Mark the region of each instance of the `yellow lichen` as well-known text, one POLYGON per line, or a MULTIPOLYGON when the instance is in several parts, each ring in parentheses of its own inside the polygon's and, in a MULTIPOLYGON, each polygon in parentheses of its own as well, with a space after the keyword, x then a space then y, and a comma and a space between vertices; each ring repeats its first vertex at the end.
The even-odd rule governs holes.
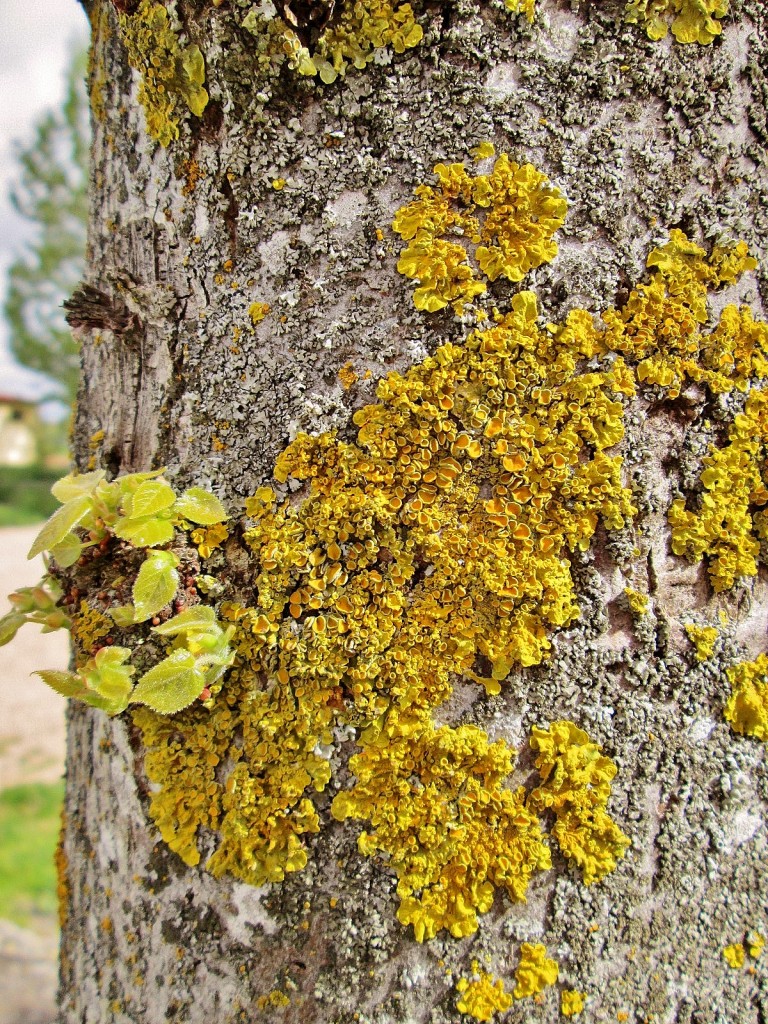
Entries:
POLYGON ((505 0, 506 8, 513 13, 523 13, 529 22, 533 22, 535 15, 535 4, 536 0, 505 0))
POLYGON ((581 1013, 584 1009, 586 994, 577 990, 563 990, 561 993, 561 1014, 566 1017, 572 1017, 581 1013))
POLYGON ((268 304, 261 302, 253 302, 248 309, 248 313, 252 323, 255 327, 259 323, 264 320, 266 316, 270 313, 271 308, 268 304))
POLYGON ((502 277, 517 283, 532 269, 552 260, 557 253, 557 245, 551 238, 564 222, 567 203, 544 175, 529 164, 517 165, 504 154, 496 160, 491 174, 471 176, 463 164, 435 165, 438 186, 421 185, 415 190, 417 199, 397 211, 392 227, 408 244, 401 254, 397 270, 418 283, 414 296, 415 307, 432 312, 452 303, 459 314, 465 303, 487 290, 485 283, 477 279, 467 246, 471 244, 473 258, 482 273, 492 282, 502 277))
MULTIPOLYGON (((642 25, 650 39, 657 41, 665 38, 670 29, 677 42, 688 44, 693 43, 704 45, 712 43, 723 30, 719 19, 727 15, 730 7, 730 0, 627 0, 625 17, 628 23, 642 25)), ((524 13, 530 23, 535 16, 535 0, 505 0, 506 8, 514 13, 524 13)))
POLYGON ((471 151, 471 155, 474 161, 478 162, 489 158, 495 155, 495 145, 489 141, 485 141, 480 143, 471 151))
POLYGON ((351 362, 347 362, 338 370, 338 377, 344 390, 348 390, 358 381, 359 377, 355 371, 351 362))
POLYGON ((108 636, 114 627, 113 621, 97 609, 91 607, 85 600, 81 600, 78 612, 72 616, 71 633, 79 651, 91 656, 100 645, 99 641, 108 636))
POLYGON ((523 943, 521 947, 521 959, 515 973, 516 986, 512 993, 516 999, 520 999, 534 996, 543 991, 545 987, 553 985, 557 980, 559 969, 556 961, 546 957, 546 947, 542 944, 523 943))
POLYGON ((278 989, 276 989, 265 995, 259 996, 256 1000, 256 1004, 259 1009, 282 1008, 290 1004, 290 996, 278 989))
POLYGON ((640 382, 663 386, 671 398, 677 397, 687 381, 704 383, 716 394, 734 389, 746 390, 747 380, 768 375, 768 325, 754 321, 748 307, 726 306, 717 327, 709 335, 701 332, 708 319, 707 295, 711 289, 734 283, 746 271, 757 266, 743 243, 714 247, 710 255, 675 228, 665 245, 652 251, 647 262, 651 275, 650 282, 635 286, 623 308, 606 310, 602 318, 607 328, 602 343, 608 350, 620 352, 637 364, 637 377, 640 382))
POLYGON ((631 611, 640 616, 647 614, 648 608, 649 597, 647 593, 640 592, 629 587, 625 587, 624 593, 631 611))
POLYGON ((273 56, 280 53, 299 74, 319 77, 326 85, 344 75, 350 66, 361 69, 373 60, 377 51, 388 48, 399 54, 417 45, 423 37, 423 30, 416 20, 410 3, 399 3, 395 0, 347 0, 337 5, 338 13, 320 33, 311 50, 303 43, 290 24, 277 16, 271 17, 261 8, 253 8, 243 21, 244 27, 258 38, 267 54, 273 56))
POLYGON ((358 845, 363 855, 385 852, 388 865, 398 876, 397 893, 401 902, 397 917, 405 925, 412 924, 417 941, 431 938, 444 928, 458 938, 473 933, 478 927, 477 914, 489 911, 495 888, 504 887, 512 898, 523 900, 533 871, 551 867, 548 847, 544 844, 537 818, 525 809, 525 791, 507 789, 503 782, 512 769, 513 751, 501 740, 491 745, 485 732, 472 726, 435 728, 427 712, 385 715, 385 721, 369 728, 361 738, 362 752, 351 759, 350 766, 358 781, 352 790, 338 794, 331 808, 335 818, 366 818, 372 829, 361 834, 358 845))
POLYGON ((693 623, 686 623, 685 628, 686 634, 696 650, 696 657, 697 661, 702 662, 707 660, 713 656, 715 644, 719 635, 718 630, 714 627, 705 627, 699 626, 693 623))
POLYGON ((768 490, 764 479, 768 454, 768 392, 754 390, 748 396, 744 412, 736 417, 730 428, 728 444, 722 450, 713 446, 705 460, 701 480, 704 490, 697 509, 687 510, 684 499, 676 499, 670 508, 669 519, 672 529, 672 551, 695 562, 706 556, 709 560, 708 570, 714 589, 718 592, 733 586, 737 578, 756 575, 760 542, 768 539, 768 519, 763 509, 768 501, 768 490))
POLYGON ((753 959, 758 959, 761 955, 766 944, 766 938, 760 933, 752 929, 748 931, 746 939, 748 955, 753 959))
POLYGON ((530 746, 539 752, 535 762, 543 782, 531 793, 530 804, 532 808, 551 809, 556 816, 553 834, 565 856, 572 859, 582 869, 585 885, 598 881, 614 869, 630 844, 630 840, 623 834, 606 810, 611 790, 611 781, 616 773, 616 765, 601 753, 598 745, 590 741, 586 733, 569 721, 557 721, 547 729, 532 727, 530 746))
MULTIPOLYGON (((276 461, 276 488, 262 487, 246 504, 254 592, 249 609, 231 602, 221 607, 221 619, 234 624, 237 659, 225 683, 169 721, 141 708, 134 715, 146 738, 148 775, 158 786, 150 809, 165 839, 189 864, 198 862, 198 831, 218 844, 207 866, 257 884, 278 880, 307 863, 303 837, 321 826, 310 796, 327 787, 335 724, 356 730, 359 750, 350 764, 357 781, 333 800, 334 816, 366 822, 358 843, 362 854, 381 856, 396 875, 401 919, 422 940, 445 928, 457 936, 471 934, 499 888, 522 900, 532 873, 550 865, 537 814, 555 813, 554 836, 591 883, 612 871, 630 843, 606 811, 615 765, 571 722, 533 731, 542 783, 528 797, 505 786, 515 755, 502 739, 493 743, 476 725, 437 726, 432 716, 462 678, 497 694, 512 668, 538 664, 548 656, 552 631, 570 625, 579 614, 569 554, 589 547, 598 528, 622 530, 635 514, 618 455, 607 453, 624 438, 623 401, 638 389, 634 364, 669 352, 683 322, 690 323, 699 362, 671 362, 670 389, 696 378, 714 389, 746 386, 763 373, 762 325, 703 334, 709 289, 732 281, 751 263, 743 246, 718 246, 709 257, 678 233, 651 255, 651 282, 633 290, 626 306, 606 313, 600 325, 585 310, 573 310, 562 324, 539 325, 536 299, 529 291, 515 295, 509 312, 469 333, 463 344, 447 343, 405 374, 392 373, 378 383, 377 402, 355 412, 356 440, 300 434, 276 461)), ((466 188, 471 199, 478 181, 456 164, 443 172, 457 196, 466 188)))
POLYGON ((481 970, 475 959, 472 963, 473 978, 460 978, 455 987, 461 995, 456 1005, 459 1012, 466 1014, 480 1021, 490 1021, 495 1013, 507 1011, 512 1004, 512 997, 506 992, 502 981, 481 970))
POLYGON ((166 785, 153 799, 152 812, 168 842, 187 859, 195 859, 194 823, 218 830, 221 844, 208 866, 253 881, 301 868, 306 858, 299 836, 319 826, 305 789, 322 789, 328 778, 327 762, 315 753, 336 717, 364 728, 355 766, 360 784, 335 802, 336 814, 366 817, 374 823, 367 850, 382 849, 399 875, 400 917, 423 938, 444 927, 465 935, 490 904, 496 885, 521 899, 531 873, 549 863, 536 820, 501 782, 511 768, 511 751, 472 728, 435 729, 428 713, 449 697, 455 673, 497 692, 512 666, 538 664, 549 651, 548 631, 571 622, 578 614, 567 551, 588 546, 598 523, 619 530, 634 513, 629 495, 620 482, 621 459, 603 452, 622 438, 623 364, 582 374, 575 369, 584 342, 574 334, 571 348, 537 326, 535 298, 523 292, 496 325, 473 333, 463 347, 448 343, 404 376, 392 374, 378 384, 379 402, 357 412, 358 443, 300 435, 276 462, 275 478, 305 481, 309 492, 302 502, 280 502, 268 487, 246 503, 254 524, 246 536, 256 561, 257 608, 223 611, 237 623, 237 662, 221 698, 248 692, 248 700, 222 707, 218 697, 209 713, 194 706, 167 723, 141 713, 151 778, 166 785), (430 856, 418 854, 422 804, 413 792, 395 826, 376 817, 388 799, 373 800, 366 790, 371 762, 394 787, 390 795, 404 799, 416 777, 438 797, 452 826, 451 838, 430 856), (245 733, 225 792, 207 756, 223 761, 226 729, 245 733), (433 763, 436 751, 461 764, 442 773, 433 763), (489 829, 483 801, 496 809, 501 825, 489 829), (477 796, 476 811, 457 791, 463 783, 477 796), (491 676, 476 673, 477 656, 484 658, 491 676))
POLYGON ((229 535, 228 527, 223 523, 219 523, 208 527, 199 527, 191 531, 191 538, 194 544, 197 545, 198 551, 202 558, 208 558, 215 549, 219 547, 225 542, 229 535))
POLYGON ((725 716, 735 731, 768 742, 768 655, 762 653, 753 662, 742 662, 727 669, 727 675, 732 687, 732 692, 725 709, 725 716))
POLYGON ((745 961, 745 951, 744 946, 740 943, 734 943, 724 948, 722 952, 725 960, 732 969, 741 969, 745 961))
POLYGON ((165 147, 179 136, 179 124, 185 107, 196 116, 201 116, 207 104, 208 95, 203 86, 205 79, 204 59, 197 45, 181 46, 165 6, 155 0, 142 0, 135 14, 120 13, 119 18, 122 35, 130 65, 141 73, 142 78, 138 98, 144 109, 148 134, 165 147))
POLYGON ((642 24, 651 40, 658 40, 665 37, 670 28, 676 40, 682 43, 698 43, 703 45, 711 43, 723 30, 719 20, 729 12, 730 0, 628 0, 626 18, 629 23, 642 24))

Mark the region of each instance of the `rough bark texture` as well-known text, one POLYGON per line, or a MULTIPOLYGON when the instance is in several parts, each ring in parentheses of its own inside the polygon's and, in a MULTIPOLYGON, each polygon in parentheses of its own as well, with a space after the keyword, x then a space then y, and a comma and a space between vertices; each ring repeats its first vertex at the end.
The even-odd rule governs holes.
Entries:
MULTIPOLYGON (((285 71, 271 80, 256 77, 253 37, 237 28, 230 4, 177 3, 186 35, 204 51, 211 103, 168 149, 150 142, 110 4, 94 10, 94 73, 102 119, 96 119, 88 283, 104 294, 109 312, 80 320, 84 379, 74 439, 80 469, 92 455, 114 474, 165 465, 174 484, 208 486, 232 506, 270 478, 275 457, 297 430, 348 429, 352 409, 372 399, 376 379, 393 368, 404 368, 465 330, 449 311, 428 315, 413 309, 410 283, 395 272, 398 244, 387 226, 436 162, 460 160, 483 139, 545 171, 570 201, 559 258, 526 279, 553 321, 575 306, 600 311, 642 276, 646 254, 675 225, 701 238, 743 237, 763 265, 738 292, 758 312, 768 304, 768 174, 766 169, 768 20, 762 0, 734 0, 720 40, 707 47, 654 43, 621 19, 623 4, 539 0, 539 18, 531 28, 495 4, 463 1, 419 6, 426 39, 414 50, 323 87, 285 71), (349 360, 373 377, 344 392, 336 373, 349 360), (273 313, 251 331, 247 307, 256 300, 271 304, 273 313)), ((721 950, 753 927, 765 931, 768 786, 764 745, 732 734, 721 714, 729 689, 721 663, 764 650, 765 573, 736 595, 713 597, 704 570, 669 555, 666 513, 673 487, 703 454, 702 409, 680 401, 636 404, 623 452, 639 505, 637 560, 653 597, 654 613, 634 622, 618 602, 626 582, 606 541, 574 560, 583 605, 581 621, 556 637, 553 657, 541 667, 513 673, 499 698, 476 697, 464 716, 521 748, 532 723, 567 717, 584 726, 619 765, 610 808, 634 844, 617 871, 589 888, 561 858, 533 883, 527 905, 498 896, 475 936, 416 944, 395 918, 394 878, 356 850, 357 826, 331 822, 311 842, 307 868, 262 891, 186 867, 165 848, 148 817, 141 748, 126 715, 116 720, 81 707, 71 708, 64 855, 66 920, 62 938, 61 1024, 264 1021, 322 1024, 457 1023, 455 978, 469 975, 471 958, 489 955, 495 971, 511 978, 521 941, 542 941, 560 964, 562 981, 589 994, 583 1020, 763 1024, 768 1018, 768 978, 763 962, 751 973, 728 968, 721 950), (721 659, 695 665, 682 626, 686 614, 723 607, 735 622, 721 659), (283 1009, 257 1003, 276 988, 291 996, 283 1009)), ((557 995, 550 989, 541 1002, 517 1002, 504 1019, 543 1023, 560 1019, 557 995)))

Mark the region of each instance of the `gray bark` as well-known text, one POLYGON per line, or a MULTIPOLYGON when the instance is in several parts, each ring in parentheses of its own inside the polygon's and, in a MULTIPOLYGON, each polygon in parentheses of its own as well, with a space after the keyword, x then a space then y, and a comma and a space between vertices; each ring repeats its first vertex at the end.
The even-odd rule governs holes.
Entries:
MULTIPOLYGON (((83 341, 83 384, 75 432, 76 458, 85 469, 96 431, 105 431, 96 460, 115 473, 164 466, 175 486, 207 485, 232 506, 270 478, 275 457, 298 430, 344 429, 386 371, 405 368, 465 329, 449 312, 426 315, 412 308, 411 284, 398 274, 391 218, 438 161, 459 161, 483 139, 545 171, 570 201, 558 259, 527 278, 551 321, 577 306, 598 311, 643 274, 646 253, 676 225, 700 238, 743 237, 763 266, 737 293, 758 312, 768 304, 768 174, 766 169, 768 20, 762 0, 734 0, 721 40, 708 47, 655 43, 622 22, 623 4, 539 0, 539 18, 531 28, 493 4, 463 0, 424 6, 425 39, 419 47, 325 87, 289 74, 259 79, 251 36, 233 27, 237 5, 177 4, 190 40, 202 46, 211 101, 201 123, 187 119, 179 140, 164 150, 150 142, 112 13, 97 21, 96 59, 103 66, 105 120, 95 122, 88 280, 126 314, 78 329, 83 341), (345 393, 336 373, 349 360, 373 376, 345 393), (249 333, 247 310, 254 300, 269 302, 274 312, 249 333), (185 194, 184 160, 196 159, 202 176, 185 194)), ((682 627, 686 614, 727 607, 734 620, 725 659, 756 655, 765 646, 765 572, 737 598, 713 598, 704 570, 669 555, 666 510, 693 432, 681 404, 637 404, 623 451, 639 498, 637 571, 648 578, 655 610, 638 627, 619 607, 625 581, 605 543, 576 561, 582 619, 557 638, 552 659, 536 669, 514 672, 499 698, 476 700, 468 718, 522 748, 532 723, 566 717, 578 722, 619 764, 610 810, 634 843, 615 873, 588 889, 562 859, 534 881, 527 904, 514 904, 500 894, 475 935, 459 941, 443 934, 420 946, 397 921, 393 879, 381 865, 357 854, 355 823, 334 824, 321 797, 322 832, 310 839, 309 865, 278 885, 257 889, 186 867, 163 844, 150 819, 140 743, 127 715, 115 720, 80 706, 70 709, 64 854, 68 892, 61 961, 61 1024, 269 1021, 457 1023, 455 978, 470 975, 472 958, 489 954, 495 973, 511 979, 521 941, 542 941, 560 964, 561 981, 589 994, 583 1020, 734 1024, 763 1024, 768 1018, 768 976, 760 960, 755 974, 728 968, 721 949, 753 927, 765 932, 768 787, 764 745, 732 734, 721 714, 729 688, 720 662, 693 667, 682 627), (259 1008, 257 998, 279 988, 291 996, 286 1008, 259 1008)), ((542 1002, 515 1002, 506 1021, 558 1021, 558 1000, 550 989, 542 1002)))

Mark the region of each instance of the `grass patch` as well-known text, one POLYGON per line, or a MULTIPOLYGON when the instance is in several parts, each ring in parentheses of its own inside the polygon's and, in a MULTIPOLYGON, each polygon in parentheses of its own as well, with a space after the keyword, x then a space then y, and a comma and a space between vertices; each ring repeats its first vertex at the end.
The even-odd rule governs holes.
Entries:
POLYGON ((27 511, 8 505, 0 504, 0 527, 8 527, 34 525, 42 522, 43 517, 36 513, 27 511))
POLYGON ((46 520, 60 505, 50 493, 51 486, 62 474, 58 471, 33 466, 31 467, 0 467, 0 526, 12 526, 32 524, 46 520))
POLYGON ((37 917, 55 915, 57 910, 56 881, 53 857, 59 834, 64 785, 63 781, 52 784, 25 784, 0 791, 0 904, 2 916, 22 926, 29 926, 37 917))

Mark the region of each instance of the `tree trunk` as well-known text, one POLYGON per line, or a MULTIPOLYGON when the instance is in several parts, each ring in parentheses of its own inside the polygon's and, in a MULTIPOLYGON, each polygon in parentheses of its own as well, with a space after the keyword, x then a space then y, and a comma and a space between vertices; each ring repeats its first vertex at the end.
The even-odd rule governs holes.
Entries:
MULTIPOLYGON (((677 227, 709 249, 714 241, 742 238, 762 265, 725 295, 760 312, 768 301, 767 17, 762 0, 733 0, 720 37, 708 46, 653 41, 623 18, 625 3, 540 0, 533 25, 495 1, 414 4, 425 38, 399 55, 382 48, 374 61, 329 83, 260 61, 258 36, 239 26, 248 10, 239 3, 169 2, 176 37, 203 52, 210 100, 199 118, 187 113, 167 147, 151 140, 113 5, 102 0, 95 6, 91 79, 94 131, 87 282, 101 297, 73 317, 82 343, 83 376, 74 437, 76 464, 117 474, 162 467, 174 487, 207 486, 233 511, 272 476, 276 459, 298 432, 355 438, 352 412, 375 401, 377 380, 420 363, 446 341, 463 345, 473 318, 414 308, 413 283, 396 269, 403 243, 391 229, 393 217, 438 163, 471 162, 470 150, 487 140, 520 164, 533 162, 569 200, 558 255, 512 286, 501 277, 486 294, 505 313, 520 286, 536 292, 544 322, 561 322, 572 308, 599 313, 622 302, 645 273, 645 257, 677 227), (248 312, 256 301, 272 308, 263 319, 248 312)), ((734 970, 722 949, 766 928, 766 744, 730 730, 722 712, 730 690, 725 667, 765 649, 766 571, 736 588, 714 593, 705 566, 671 555, 667 514, 673 496, 693 492, 708 445, 738 409, 739 392, 717 401, 690 387, 676 399, 657 387, 628 400, 620 451, 637 510, 633 536, 600 527, 588 550, 569 553, 581 617, 549 633, 554 647, 538 666, 513 666, 495 697, 473 682, 458 685, 439 722, 471 722, 520 751, 515 786, 538 782, 527 740, 532 726, 569 719, 618 765, 608 810, 632 843, 614 871, 592 885, 552 845, 553 869, 535 874, 524 903, 499 890, 475 933, 456 939, 444 930, 421 944, 397 918, 396 874, 385 858, 358 853, 359 820, 335 821, 329 799, 355 782, 343 759, 356 752, 350 728, 337 742, 334 779, 315 799, 321 831, 303 836, 307 866, 261 888, 204 870, 217 836, 200 832, 201 864, 189 867, 166 846, 150 817, 142 735, 129 712, 115 719, 81 705, 70 708, 65 823, 60 860, 64 922, 61 951, 61 1024, 274 1021, 326 1023, 459 1022, 457 980, 473 977, 473 959, 512 988, 522 942, 542 942, 561 970, 558 983, 536 999, 516 999, 505 1020, 558 1021, 561 988, 587 993, 582 1020, 757 1024, 768 1020, 766 958, 734 970), (714 657, 697 662, 683 626, 715 622, 722 635, 714 657), (647 614, 632 614, 623 595, 627 586, 650 595, 647 614)), ((232 542, 233 574, 246 577, 245 548, 232 542)))

